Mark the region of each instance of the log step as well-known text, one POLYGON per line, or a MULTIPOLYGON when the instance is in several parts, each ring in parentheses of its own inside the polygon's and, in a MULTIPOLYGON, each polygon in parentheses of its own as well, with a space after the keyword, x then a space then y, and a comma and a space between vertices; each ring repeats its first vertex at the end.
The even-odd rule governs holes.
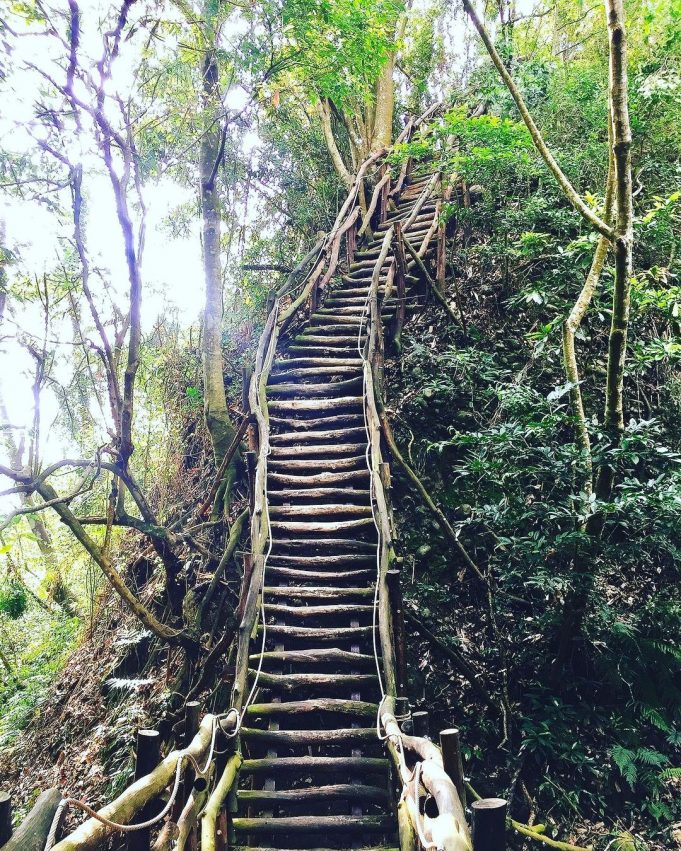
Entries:
POLYGON ((347 443, 319 444, 291 446, 272 446, 272 455, 291 457, 303 455, 334 455, 351 453, 356 456, 366 449, 366 441, 359 443, 347 443))
POLYGON ((268 384, 267 389, 268 396, 282 396, 286 395, 297 396, 331 396, 361 389, 363 379, 361 375, 356 378, 345 381, 329 382, 322 384, 306 384, 301 382, 295 383, 282 383, 268 384))
POLYGON ((279 456, 271 457, 268 463, 268 468, 276 472, 281 470, 302 471, 317 471, 322 466, 333 472, 353 469, 357 467, 362 467, 366 468, 367 463, 365 455, 355 455, 342 458, 324 459, 323 463, 317 458, 304 458, 282 459, 279 456))
POLYGON ((316 400, 289 400, 285 402, 279 401, 270 402, 268 406, 271 412, 275 412, 280 411, 285 412, 293 410, 296 411, 307 411, 334 410, 344 407, 361 407, 363 404, 363 398, 359 396, 344 397, 316 400))
MULTIPOLYGON (((269 651, 262 654, 262 658, 266 661, 275 661, 284 664, 321 664, 344 665, 362 667, 375 666, 375 660, 373 655, 350 652, 334 648, 327 649, 321 648, 313 649, 281 651, 269 651)), ((260 654, 252 654, 250 659, 257 662, 260 658, 260 654)))
POLYGON ((272 757, 257 759, 244 759, 241 768, 241 772, 247 774, 270 774, 273 770, 280 771, 293 771, 298 773, 302 776, 319 774, 338 773, 388 774, 391 763, 387 758, 357 757, 306 757, 272 757))
POLYGON ((323 442, 330 441, 335 441, 346 442, 353 440, 356 442, 361 439, 366 439, 366 431, 363 425, 356 427, 310 431, 302 434, 299 432, 275 433, 270 436, 270 441, 273 445, 288 444, 299 444, 305 442, 319 441, 323 442))
POLYGON ((354 565, 358 567, 375 567, 375 551, 369 555, 364 555, 352 553, 316 556, 271 556, 268 564, 273 564, 294 567, 301 567, 319 569, 323 568, 332 569, 354 565))
POLYGON ((251 704, 246 711, 247 716, 256 717, 275 717, 291 715, 327 714, 375 718, 378 710, 378 704, 362 701, 356 701, 331 698, 315 698, 306 700, 272 703, 251 704))
MULTIPOLYGON (((345 375, 362 376, 362 370, 361 365, 355 364, 348 366, 338 366, 321 364, 311 367, 303 367, 288 369, 282 369, 272 372, 269 377, 269 384, 276 383, 286 383, 294 379, 303 379, 314 378, 326 375, 336 376, 337 375, 345 375)), ((283 361, 282 364, 287 364, 287 361, 283 361)))
MULTIPOLYGON (((307 690, 323 688, 326 694, 330 690, 339 690, 352 689, 357 691, 364 687, 374 686, 379 682, 376 674, 303 673, 276 674, 260 671, 258 678, 258 687, 278 692, 291 693, 302 689, 307 690)), ((254 680, 258 671, 254 669, 249 669, 249 679, 254 680)))
POLYGON ((340 358, 288 358, 277 361, 275 365, 275 370, 279 365, 283 368, 309 368, 320 367, 325 369, 335 367, 357 367, 357 363, 356 359, 340 358))
MULTIPOLYGON (((270 847, 254 846, 230 846, 230 851, 279 851, 279 849, 274 849, 270 847)), ((399 848, 392 846, 363 846, 357 850, 360 851, 400 851, 399 848)), ((339 849, 317 848, 309 848, 305 849, 286 849, 286 851, 339 851, 339 849)))
POLYGON ((395 826, 393 817, 387 816, 315 816, 245 818, 239 817, 233 818, 231 823, 236 833, 251 834, 284 834, 301 833, 305 834, 314 833, 381 833, 394 830, 395 826))
POLYGON ((298 517, 311 518, 324 515, 348 515, 371 516, 372 513, 370 505, 336 504, 311 505, 295 505, 271 506, 269 510, 271 517, 298 517))
POLYGON ((321 500, 342 500, 346 504, 353 500, 364 506, 370 505, 370 491, 350 488, 312 488, 308 489, 285 489, 279 490, 269 489, 270 504, 273 501, 289 502, 314 499, 321 500))
MULTIPOLYGON (((339 745, 372 742, 378 741, 375 727, 363 728, 310 729, 300 730, 264 730, 253 728, 242 727, 239 734, 247 741, 257 743, 264 743, 274 746, 317 746, 321 744, 339 745)), ((286 675, 293 677, 302 675, 286 675)))
MULTIPOLYGON (((343 641, 372 636, 373 626, 347 627, 307 627, 295 626, 267 625, 267 635, 300 639, 304 639, 317 642, 324 642, 343 641)), ((258 625, 257 632, 260 636, 263 629, 262 625, 258 625)))
POLYGON ((273 566, 268 564, 267 570, 268 576, 273 576, 279 579, 285 579, 298 580, 302 582, 309 581, 327 580, 340 581, 353 580, 357 582, 363 579, 370 580, 375 577, 376 573, 375 569, 343 571, 339 572, 335 572, 300 570, 273 566))
POLYGON ((328 430, 334 427, 353 428, 364 428, 364 418, 362 412, 345 412, 341 414, 327 414, 321 417, 313 418, 291 418, 274 416, 271 412, 270 421, 271 425, 280 427, 289 433, 294 430, 298 433, 304 431, 312 433, 318 430, 328 430))
POLYGON ((283 604, 265 602, 265 615, 289 619, 299 619, 328 617, 335 618, 339 621, 351 619, 358 621, 373 614, 374 606, 367 604, 335 604, 304 606, 291 606, 283 604))
POLYGON ((320 539, 316 541, 289 539, 279 539, 274 542, 272 553, 273 561, 280 557, 279 550, 284 550, 288 553, 295 552, 301 553, 305 556, 311 555, 310 550, 319 550, 331 555, 338 554, 346 555, 360 553, 372 556, 375 560, 376 554, 376 543, 354 539, 341 538, 337 539, 332 538, 320 539))
POLYGON ((375 589, 367 587, 331 587, 323 586, 301 587, 281 586, 283 587, 264 587, 264 593, 267 598, 284 598, 295 599, 312 598, 319 599, 348 598, 373 598, 375 589))
POLYGON ((387 788, 357 784, 336 784, 316 787, 308 787, 289 790, 239 790, 238 795, 239 799, 251 805, 298 803, 302 801, 324 801, 335 798, 387 803, 389 799, 387 788))

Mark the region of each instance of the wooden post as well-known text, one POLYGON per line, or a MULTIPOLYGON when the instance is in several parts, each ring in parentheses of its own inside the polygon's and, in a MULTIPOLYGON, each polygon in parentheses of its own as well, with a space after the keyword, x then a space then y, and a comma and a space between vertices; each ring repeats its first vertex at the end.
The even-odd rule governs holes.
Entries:
POLYGON ((394 249, 396 266, 395 278, 397 294, 397 303, 395 316, 392 325, 392 340, 397 352, 401 351, 401 335, 406 316, 406 279, 408 274, 402 226, 402 222, 396 222, 395 229, 394 249))
MULTIPOLYGON (((187 747, 195 736, 199 729, 200 723, 200 703, 197 701, 190 701, 185 704, 185 720, 183 740, 183 746, 187 747)), ((186 803, 192 791, 196 777, 193 769, 190 764, 185 764, 184 775, 182 783, 182 799, 186 803)), ((198 828, 195 824, 186 840, 185 848, 189 851, 195 851, 198 847, 198 828)))
POLYGON ((420 737, 429 738, 429 713, 426 711, 418 711, 412 713, 413 726, 414 730, 414 735, 420 737))
POLYGON ((445 225, 441 223, 438 225, 437 238, 436 271, 436 282, 439 292, 444 294, 445 290, 446 253, 445 225))
POLYGON ((0 847, 6 843, 10 838, 12 834, 12 813, 11 794, 5 791, 0 791, 0 847))
POLYGON ((244 567, 241 591, 239 602, 236 614, 236 621, 240 623, 245 611, 246 602, 253 572, 253 561, 251 553, 244 553, 244 567))
POLYGON ((245 454, 245 459, 247 471, 250 512, 253 513, 255 498, 255 486, 257 461, 256 452, 250 449, 245 454))
MULTIPOLYGON (((134 778, 138 780, 148 774, 156 768, 160 761, 160 733, 156 730, 142 729, 137 732, 135 773, 134 778)), ((151 828, 147 828, 131 832, 128 837, 128 851, 149 851, 151 844, 151 828)), ((152 800, 142 808, 132 823, 142 823, 153 817, 157 811, 157 803, 152 800)))
POLYGON ((346 233, 346 256, 348 271, 354 260, 357 243, 357 233, 359 225, 357 220, 348 230, 346 233))
MULTIPOLYGON (((381 190, 378 207, 379 219, 379 224, 384 224, 387 218, 389 194, 390 190, 390 182, 388 179, 381 190)), ((383 177, 388 169, 387 164, 384 164, 381 169, 381 177, 383 177)))
POLYGON ((472 803, 472 837, 473 851, 506 851, 506 842, 505 838, 506 830, 507 801, 499 798, 480 799, 472 803))
POLYGON ((61 791, 55 787, 42 792, 30 812, 6 842, 0 841, 3 851, 43 851, 53 820, 62 798, 61 791))
POLYGON ((407 671, 406 641, 405 632, 403 602, 400 580, 400 571, 396 569, 389 569, 386 575, 391 607, 393 631, 393 641, 395 649, 395 660, 396 692, 398 697, 405 697, 407 693, 407 684, 408 680, 407 671))
MULTIPOLYGON (((251 415, 249 396, 249 391, 252 375, 252 369, 249 367, 242 367, 242 407, 244 414, 251 415)), ((249 450, 255 450, 257 445, 257 434, 256 427, 252 423, 248 425, 247 434, 247 441, 249 450)))
POLYGON ((465 811, 466 805, 466 798, 464 774, 460 746, 460 734, 458 728, 452 728, 441 731, 440 736, 440 744, 442 752, 443 764, 443 768, 454 784, 456 788, 462 806, 465 811))
POLYGON ((410 714, 410 707, 408 698, 405 696, 398 696, 395 700, 395 710, 394 714, 397 721, 399 722, 405 720, 410 714))

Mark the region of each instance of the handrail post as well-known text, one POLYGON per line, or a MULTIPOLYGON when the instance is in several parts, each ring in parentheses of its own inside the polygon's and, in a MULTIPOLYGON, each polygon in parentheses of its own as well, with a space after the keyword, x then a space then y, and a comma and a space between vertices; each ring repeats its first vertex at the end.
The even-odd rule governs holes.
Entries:
POLYGON ((0 847, 6 843, 11 838, 12 832, 12 804, 10 792, 0 791, 0 847))
MULTIPOLYGON (((389 193, 390 189, 389 180, 382 187, 379 199, 378 210, 378 224, 384 224, 387 218, 389 193)), ((388 167, 387 163, 384 163, 380 171, 381 179, 387 174, 388 167)))
POLYGON ((397 306, 391 329, 391 337, 393 345, 399 354, 401 350, 401 336, 406 316, 406 287, 407 265, 404 242, 402 223, 398 221, 395 225, 394 249, 395 259, 395 278, 397 294, 397 306))
POLYGON ((389 569, 386 574, 390 599, 393 630, 393 639, 395 651, 396 694, 398 698, 407 697, 407 668, 406 643, 402 592, 400 584, 400 571, 396 569, 389 569))
POLYGON ((413 731, 413 736, 430 739, 430 728, 429 713, 426 711, 417 711, 412 713, 413 731))
POLYGON ((466 796, 464 775, 463 768, 460 745, 460 731, 456 728, 450 728, 440 732, 440 744, 442 753, 443 767, 445 771, 455 785, 462 807, 466 809, 466 796))
POLYGON ((346 258, 348 270, 349 270, 354 260, 357 243, 357 234, 359 226, 359 222, 357 219, 354 224, 349 228, 346 234, 346 258))
MULTIPOLYGON (((158 730, 140 729, 137 734, 136 749, 136 760, 134 778, 138 780, 153 771, 158 765, 160 761, 160 734, 158 730)), ((149 851, 151 840, 151 831, 149 827, 130 833, 127 846, 128 851, 149 851)), ((132 823, 141 823, 146 821, 154 815, 157 809, 155 802, 151 801, 142 808, 132 823)))
POLYGON ((251 513, 253 512, 255 497, 256 460, 256 451, 250 450, 245 453, 245 458, 247 473, 249 504, 251 513))
POLYGON ((472 804, 472 837, 473 851, 506 851, 506 818, 508 803, 505 799, 494 798, 476 800, 472 804))

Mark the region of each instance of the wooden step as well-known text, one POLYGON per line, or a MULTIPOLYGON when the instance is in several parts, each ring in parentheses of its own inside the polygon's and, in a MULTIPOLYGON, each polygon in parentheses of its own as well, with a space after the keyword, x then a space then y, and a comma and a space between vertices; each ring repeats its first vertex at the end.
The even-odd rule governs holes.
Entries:
POLYGON ((391 816, 316 816, 271 817, 251 818, 236 817, 230 822, 237 833, 248 834, 286 834, 289 840, 289 834, 296 833, 308 834, 323 833, 327 834, 340 833, 382 833, 396 830, 396 820, 391 816))
POLYGON ((326 345, 326 346, 307 344, 293 344, 288 346, 288 351, 298 353, 317 356, 322 356, 329 353, 351 357, 355 354, 358 361, 362 359, 357 346, 351 346, 347 345, 341 346, 336 346, 326 345))
POLYGON ((323 801, 340 798, 350 800, 387 803, 390 799, 387 788, 357 784, 336 784, 316 787, 306 787, 289 790, 241 790, 237 793, 239 799, 250 805, 298 803, 305 801, 323 801))
POLYGON ((270 516, 274 518, 285 517, 300 517, 309 518, 327 515, 342 515, 371 516, 372 513, 370 505, 359 505, 340 503, 329 503, 318 505, 279 505, 270 507, 270 516))
POLYGON ((271 556, 273 561, 281 557, 280 550, 284 550, 284 554, 298 553, 306 557, 311 555, 310 550, 317 550, 329 555, 361 554, 376 557, 376 543, 372 542, 342 538, 337 539, 331 538, 320 538, 315 541, 279 538, 273 542, 273 548, 271 556))
POLYGON ((350 396, 316 400, 292 400, 282 401, 276 400, 268 403, 268 408, 271 413, 298 411, 336 411, 340 408, 363 407, 363 396, 350 396))
POLYGON ((391 763, 387 758, 357 757, 270 757, 258 759, 244 759, 240 771, 244 774, 269 774, 273 771, 284 772, 295 772, 303 776, 322 774, 389 774, 391 763))
POLYGON ((294 432, 299 433, 340 428, 365 428, 363 413, 349 411, 339 414, 331 412, 317 418, 303 417, 289 418, 276 416, 270 410, 270 424, 276 426, 289 433, 294 432))
POLYGON ((322 501, 326 500, 341 501, 345 504, 353 502, 363 505, 369 505, 371 496, 369 490, 346 488, 320 488, 298 489, 278 489, 270 488, 269 493, 270 503, 306 501, 313 500, 322 501))
POLYGON ((315 334, 307 334, 305 333, 295 338, 296 344, 299 345, 303 343, 310 344, 325 344, 330 341, 335 345, 343 343, 348 345, 357 344, 357 337, 349 335, 332 335, 334 334, 325 335, 317 333, 315 334))
MULTIPOLYGON (((230 846, 230 851, 279 851, 279 849, 274 849, 270 847, 254 846, 245 846, 239 845, 237 846, 230 846)), ((369 847, 364 845, 360 847, 358 846, 358 851, 400 851, 399 848, 392 846, 373 846, 369 847)), ((339 851, 339 849, 319 848, 308 848, 304 849, 286 849, 286 851, 339 851)))
MULTIPOLYGON (((333 378, 337 376, 352 376, 354 377, 362 375, 362 368, 360 364, 356 364, 352 366, 329 366, 321 365, 312 367, 308 367, 288 369, 283 369, 271 372, 268 380, 268 384, 277 383, 288 383, 295 380, 310 380, 327 375, 333 378)), ((287 360, 279 363, 288 364, 287 360)))
MULTIPOLYGON (((258 678, 258 687, 279 693, 291 693, 302 690, 306 692, 313 690, 323 689, 325 696, 330 696, 330 692, 339 690, 343 692, 348 690, 359 691, 364 688, 376 687, 378 680, 377 674, 302 673, 277 674, 260 671, 258 678)), ((256 669, 249 669, 249 677, 253 682, 257 673, 256 669)), ((273 628, 268 626, 268 632, 273 628)))
POLYGON ((362 389, 363 378, 360 374, 358 377, 348 380, 326 382, 322 384, 306 384, 302 382, 292 383, 283 383, 267 384, 267 397, 288 396, 307 396, 332 397, 336 394, 340 395, 362 389))
POLYGON ((353 369, 357 367, 357 362, 354 358, 349 359, 345 358, 289 358, 277 360, 275 364, 275 370, 281 367, 282 369, 299 368, 310 368, 319 367, 325 369, 333 367, 352 367, 353 369))
POLYGON ((305 605, 293 606, 275 603, 269 603, 265 601, 265 615, 288 619, 300 619, 304 621, 309 618, 317 619, 325 617, 336 618, 338 622, 349 619, 358 620, 369 617, 373 614, 374 608, 373 604, 351 604, 305 605))
POLYGON ((291 715, 293 716, 311 714, 326 714, 359 717, 375 718, 378 710, 378 704, 362 701, 345 700, 334 698, 313 698, 305 700, 296 701, 250 704, 245 712, 248 717, 275 717, 291 715))
POLYGON ((330 571, 315 571, 273 566, 268 564, 267 571, 268 576, 275 577, 280 580, 288 579, 303 582, 321 581, 331 580, 336 582, 353 581, 357 583, 361 581, 371 581, 376 578, 376 569, 341 571, 328 572, 330 571))
MULTIPOLYGON (((349 652, 334 648, 327 649, 321 648, 314 649, 281 651, 269 651, 262 654, 263 661, 272 661, 286 665, 330 665, 362 668, 375 667, 376 662, 373 655, 349 652)), ((249 659, 257 663, 260 658, 260 654, 253 654, 249 659)))
POLYGON ((310 587, 305 586, 299 587, 285 586, 279 587, 264 587, 264 594, 267 599, 277 598, 294 599, 320 599, 373 598, 375 589, 368 587, 351 587, 347 588, 341 587, 316 586, 310 587))
POLYGON ((268 462, 268 468, 276 472, 282 470, 299 471, 315 471, 323 468, 331 472, 349 470, 359 467, 367 467, 366 455, 360 454, 342 458, 324 459, 323 461, 317 458, 299 458, 283 459, 279 456, 271 457, 268 462))
POLYGON ((289 446, 272 446, 271 454, 270 458, 292 458, 304 456, 321 456, 322 458, 330 456, 350 454, 356 456, 366 450, 366 442, 362 443, 311 444, 289 446))
MULTIPOLYGON (((372 742, 378 742, 376 727, 362 728, 309 729, 299 730, 263 730, 255 728, 241 727, 240 736, 247 741, 257 743, 263 743, 274 746, 300 746, 339 745, 372 742)), ((291 674, 286 676, 292 677, 308 675, 291 674)), ((345 675, 335 675, 341 677, 345 675)))
POLYGON ((349 442, 351 440, 357 443, 361 437, 361 442, 365 442, 366 434, 365 426, 356 426, 358 427, 321 430, 310 430, 304 433, 299 432, 277 433, 270 434, 270 442, 274 445, 291 443, 298 444, 302 442, 319 442, 323 443, 329 441, 349 442))
POLYGON ((318 556, 289 556, 279 555, 270 557, 269 564, 276 564, 276 566, 303 567, 319 570, 323 569, 334 570, 351 566, 362 568, 371 566, 375 568, 375 551, 368 554, 349 553, 318 556))
MULTIPOLYGON (((311 627, 295 626, 267 625, 267 635, 307 640, 317 642, 330 642, 350 640, 372 636, 373 626, 347 627, 311 627)), ((256 629, 258 634, 262 634, 263 626, 259 624, 256 629)))

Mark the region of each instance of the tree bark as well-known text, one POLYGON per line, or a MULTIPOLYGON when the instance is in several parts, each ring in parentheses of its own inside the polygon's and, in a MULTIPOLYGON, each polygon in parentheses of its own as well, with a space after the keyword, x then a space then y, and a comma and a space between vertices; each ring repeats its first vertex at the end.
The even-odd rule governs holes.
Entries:
MULTIPOLYGON (((222 271, 220 252, 221 220, 220 202, 216 184, 216 177, 221 153, 219 78, 219 68, 217 51, 213 43, 217 32, 213 13, 206 9, 206 26, 215 30, 207 43, 202 70, 202 103, 204 127, 200 148, 200 182, 205 290, 202 347, 205 422, 210 435, 217 467, 234 437, 234 429, 230 421, 224 385, 222 343, 223 297, 222 271)), ((230 485, 236 474, 237 459, 225 471, 230 485)))

